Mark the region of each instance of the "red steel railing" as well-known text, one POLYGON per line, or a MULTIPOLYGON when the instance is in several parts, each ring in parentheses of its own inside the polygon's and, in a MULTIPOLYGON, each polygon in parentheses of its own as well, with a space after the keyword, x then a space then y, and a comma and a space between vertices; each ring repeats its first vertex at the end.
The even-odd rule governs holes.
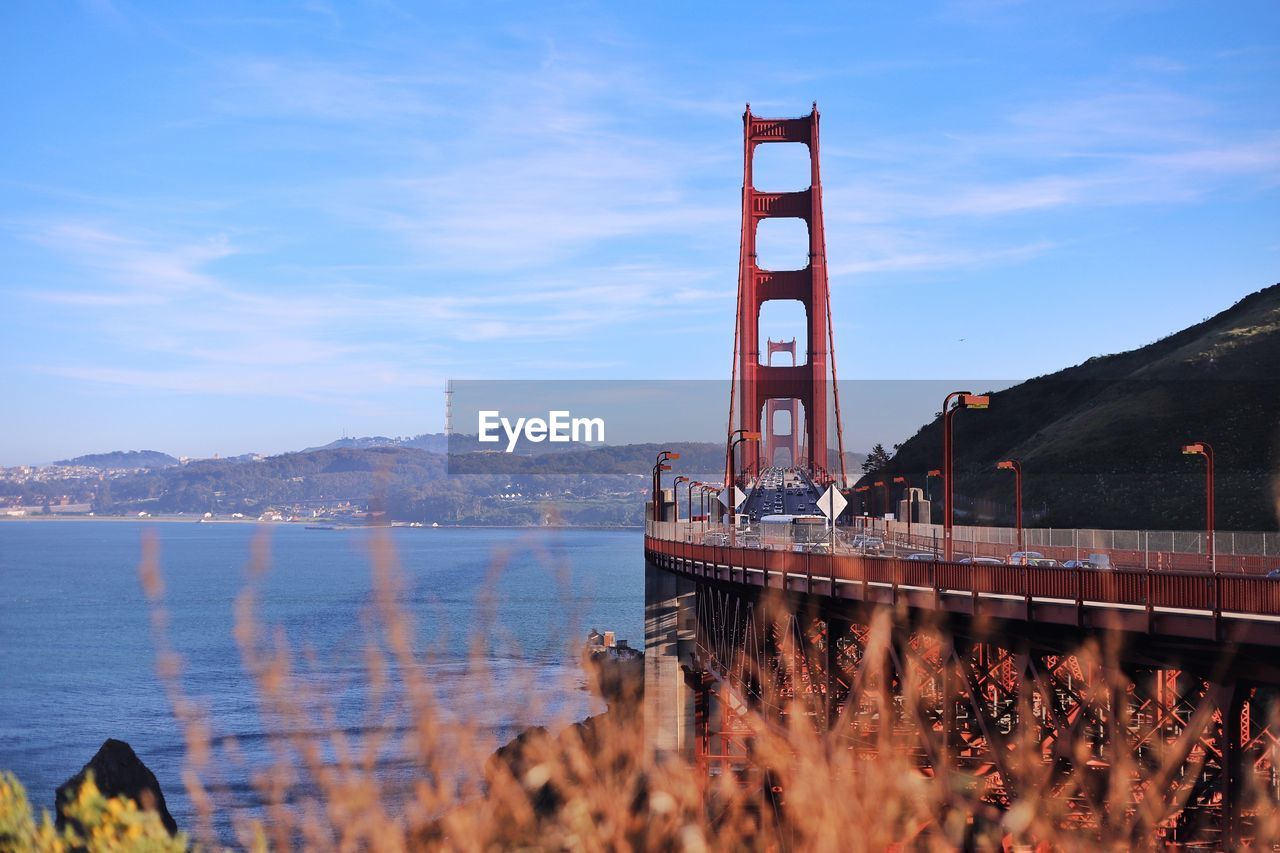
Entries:
POLYGON ((954 563, 847 554, 810 553, 788 550, 703 544, 646 536, 646 549, 669 556, 721 566, 730 566, 732 571, 754 570, 794 577, 818 577, 841 581, 930 589, 937 592, 954 591, 1118 605, 1280 617, 1280 579, 1241 574, 1130 569, 1102 569, 954 563))

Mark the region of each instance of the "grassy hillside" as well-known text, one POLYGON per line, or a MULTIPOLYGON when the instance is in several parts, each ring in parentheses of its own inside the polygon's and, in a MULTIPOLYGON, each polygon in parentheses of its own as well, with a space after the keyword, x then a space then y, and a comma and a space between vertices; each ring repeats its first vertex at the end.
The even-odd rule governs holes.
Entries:
MULTIPOLYGON (((1140 349, 1101 357, 993 394, 989 411, 963 411, 955 417, 957 519, 1010 524, 1013 517, 1013 474, 993 468, 999 459, 1021 459, 1025 473, 1024 513, 1027 525, 1194 529, 1204 525, 1204 460, 1180 454, 1182 444, 1206 440, 1217 450, 1217 525, 1224 529, 1275 529, 1277 522, 1276 474, 1280 466, 1280 284, 1252 294, 1216 316, 1140 349)), ((900 447, 888 470, 915 475, 923 484, 925 472, 941 465, 941 421, 938 417, 900 447)))

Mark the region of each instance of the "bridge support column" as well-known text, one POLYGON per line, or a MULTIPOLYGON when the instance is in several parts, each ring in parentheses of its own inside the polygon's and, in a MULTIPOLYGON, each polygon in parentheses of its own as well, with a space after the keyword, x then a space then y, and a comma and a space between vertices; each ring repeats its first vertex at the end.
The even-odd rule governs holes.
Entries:
POLYGON ((684 668, 693 665, 696 616, 694 582, 646 562, 645 597, 645 672, 644 713, 646 741, 657 755, 678 753, 692 760, 694 754, 694 696, 686 682, 684 668))
POLYGON ((1244 719, 1245 704, 1249 697, 1249 689, 1237 682, 1226 687, 1227 700, 1222 710, 1222 820, 1224 849, 1232 850, 1241 849, 1244 841, 1244 829, 1241 818, 1243 800, 1246 795, 1244 788, 1246 769, 1244 719))
POLYGON ((847 636, 851 625, 846 621, 830 619, 826 621, 825 672, 825 711, 824 730, 829 734, 837 724, 840 718, 841 710, 848 683, 848 675, 843 668, 841 644, 847 636))

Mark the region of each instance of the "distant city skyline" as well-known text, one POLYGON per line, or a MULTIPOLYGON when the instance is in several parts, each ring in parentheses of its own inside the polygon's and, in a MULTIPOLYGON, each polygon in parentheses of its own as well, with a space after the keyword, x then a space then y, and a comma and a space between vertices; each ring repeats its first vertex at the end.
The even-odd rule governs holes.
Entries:
MULTIPOLYGON (((666 10, 595 3, 497 7, 224 3, 213 7, 91 0, 68 6, 26 4, 3 11, 3 109, 13 120, 0 141, 0 305, 4 308, 1 465, 29 464, 112 450, 151 449, 189 457, 284 452, 352 436, 442 432, 447 379, 726 379, 732 350, 744 102, 760 115, 801 115, 818 102, 835 343, 842 378, 927 380, 956 375, 1026 378, 1147 343, 1199 321, 1280 278, 1280 6, 1265 1, 1216 6, 1143 0, 1059 5, 1003 0, 955 0, 904 9, 827 3, 801 9, 762 3, 666 10)), ((785 190, 803 179, 795 162, 773 151, 758 165, 758 185, 785 190)), ((789 339, 796 318, 783 318, 763 334, 789 339)), ((788 234, 760 248, 785 262, 788 234)))

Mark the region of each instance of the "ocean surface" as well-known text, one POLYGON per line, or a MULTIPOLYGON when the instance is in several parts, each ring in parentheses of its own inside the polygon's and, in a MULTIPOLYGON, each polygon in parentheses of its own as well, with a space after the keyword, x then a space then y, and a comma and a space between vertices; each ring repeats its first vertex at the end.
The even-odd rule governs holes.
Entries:
POLYGON ((217 833, 226 840, 233 814, 254 814, 261 804, 249 776, 272 761, 273 733, 294 726, 263 705, 234 635, 236 598, 252 583, 265 648, 283 639, 294 657, 301 704, 331 712, 327 721, 318 711, 304 724, 320 730, 337 727, 357 745, 374 729, 389 737, 379 753, 378 774, 390 786, 411 782, 416 768, 402 756, 403 737, 410 729, 393 664, 389 693, 379 701, 369 695, 368 650, 388 648, 374 604, 371 550, 380 541, 396 559, 397 601, 412 620, 419 657, 416 670, 431 685, 445 713, 473 724, 499 745, 527 725, 564 723, 603 709, 586 690, 576 654, 590 628, 609 629, 639 646, 643 620, 643 562, 640 531, 435 529, 309 530, 297 525, 58 521, 0 522, 0 768, 15 772, 37 807, 52 807, 55 788, 80 769, 108 736, 127 741, 158 777, 171 812, 182 828, 194 828, 194 811, 181 781, 187 750, 166 686, 178 687, 208 721, 219 783, 217 833), (145 536, 158 545, 167 645, 181 659, 181 673, 170 683, 158 675, 156 622, 138 574, 145 536), (249 570, 254 546, 269 559, 259 576, 249 570))

